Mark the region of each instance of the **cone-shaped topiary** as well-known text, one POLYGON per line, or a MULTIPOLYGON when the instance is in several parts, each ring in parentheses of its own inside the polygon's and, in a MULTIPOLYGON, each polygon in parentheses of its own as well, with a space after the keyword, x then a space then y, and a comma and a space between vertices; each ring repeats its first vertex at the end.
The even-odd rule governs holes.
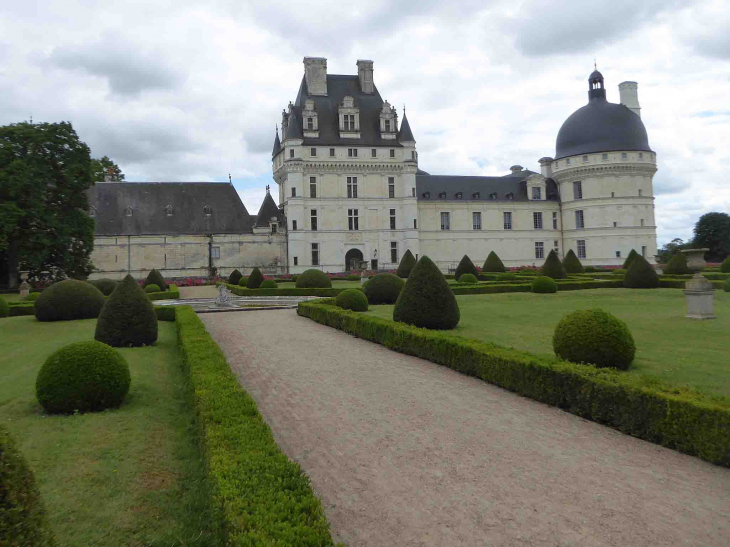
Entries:
POLYGON ((477 277, 472 274, 468 273, 464 273, 458 278, 458 282, 460 283, 469 284, 474 284, 478 283, 478 281, 477 277))
POLYGON ((637 255, 632 262, 625 275, 623 283, 625 288, 655 288, 659 287, 659 279, 655 270, 644 257, 637 255))
POLYGON ((117 286, 118 282, 114 280, 106 278, 102 278, 102 279, 87 281, 91 284, 98 288, 102 292, 104 296, 109 296, 117 286))
POLYGON ((399 278, 408 278, 412 270, 416 263, 416 260, 409 248, 404 254, 397 269, 396 274, 399 278))
POLYGON ((557 292, 557 284, 553 278, 544 276, 537 276, 532 282, 531 288, 534 293, 546 294, 555 293, 557 292))
POLYGON ((458 282, 462 274, 469 273, 476 277, 478 275, 478 271, 471 260, 468 255, 464 255, 456 269, 455 278, 458 282))
POLYGON ((489 253, 489 254, 483 266, 482 271, 485 272, 505 272, 506 268, 496 253, 493 251, 489 253))
POLYGON ((633 249, 632 249, 626 259, 621 269, 628 270, 629 267, 633 261, 639 254, 633 249))
POLYGON ((160 287, 155 284, 150 284, 143 288, 146 293, 160 292, 160 287))
POLYGON ((396 302, 401 291, 406 283, 398 276, 390 273, 381 273, 370 278, 363 288, 366 297, 369 303, 374 305, 379 304, 392 304, 396 302))
POLYGON ((414 267, 408 280, 396 301, 392 320, 430 329, 454 329, 460 320, 460 310, 455 297, 443 275, 435 264, 426 256, 422 256, 414 267))
POLYGON ((148 275, 143 285, 146 290, 146 287, 153 284, 159 286, 159 291, 155 292, 163 291, 167 291, 167 285, 164 278, 160 272, 153 268, 148 275))
POLYGON ((331 288, 332 284, 331 280, 327 274, 319 270, 314 269, 310 269, 298 275, 296 282, 296 288, 331 288))
POLYGON ((263 276, 261 272, 258 268, 254 268, 254 269, 248 277, 247 288, 252 289, 256 289, 260 287, 263 281, 263 276))
POLYGON ((10 547, 52 547, 56 545, 55 538, 48 525, 45 511, 40 493, 36 485, 33 473, 6 428, 0 425, 0 545, 10 547))
POLYGON ((563 279, 567 278, 567 273, 557 254, 553 248, 550 252, 540 271, 541 275, 553 278, 554 279, 563 279))
POLYGON ((53 284, 43 291, 35 303, 35 316, 40 321, 52 321, 97 318, 105 302, 104 296, 99 289, 84 281, 67 279, 53 284))
POLYGON ((247 287, 248 278, 244 276, 242 276, 237 284, 242 287, 247 287))
POLYGON ((96 411, 119 406, 128 392, 131 380, 129 366, 121 353, 110 346, 97 341, 86 341, 69 344, 50 355, 39 371, 36 382, 36 395, 39 402, 48 413, 58 413, 69 414, 77 411, 81 412, 96 411))
POLYGON ((729 256, 721 263, 720 270, 721 272, 726 273, 730 273, 730 256, 729 256))
POLYGON ((555 354, 562 359, 576 363, 594 364, 598 367, 613 367, 626 370, 633 360, 636 351, 634 340, 626 324, 612 315, 600 309, 575 311, 563 317, 556 327, 553 338, 553 346, 555 354))
POLYGON ((368 299, 365 295, 364 292, 358 289, 347 289, 338 294, 335 301, 336 305, 341 308, 358 312, 363 312, 368 310, 368 299))
POLYGON ((584 273, 584 269, 580 261, 572 249, 570 249, 566 255, 563 261, 563 265, 567 273, 570 274, 584 273))
POLYGON ((158 336, 158 326, 153 304, 131 276, 127 275, 108 299, 101 312, 96 326, 95 339, 114 347, 123 347, 149 345, 155 342, 158 336))
POLYGON ((242 276, 241 272, 237 269, 233 269, 235 270, 230 274, 228 279, 228 283, 234 285, 238 285, 240 280, 242 276))
POLYGON ((276 281, 272 279, 268 279, 270 280, 265 280, 260 284, 259 288, 266 289, 274 289, 278 288, 278 285, 276 281))
POLYGON ((672 258, 664 268, 663 271, 664 274, 675 275, 689 274, 691 272, 688 266, 686 254, 681 252, 677 252, 672 258))
POLYGON ((0 317, 7 317, 9 314, 9 305, 5 299, 1 296, 0 297, 0 317))

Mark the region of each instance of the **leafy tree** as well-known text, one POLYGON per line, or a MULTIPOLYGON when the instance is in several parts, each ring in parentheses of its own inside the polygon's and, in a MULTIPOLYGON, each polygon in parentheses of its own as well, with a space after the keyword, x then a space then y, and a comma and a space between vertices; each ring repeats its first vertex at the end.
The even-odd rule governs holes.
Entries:
POLYGON ((35 124, 23 122, 0 127, 0 281, 13 286, 17 285, 17 272, 19 267, 30 271, 30 278, 50 277, 56 279, 67 277, 85 277, 94 269, 89 257, 93 247, 94 221, 88 214, 87 190, 93 183, 89 148, 78 136, 69 122, 35 124))
POLYGON ((111 174, 113 181, 124 181, 125 176, 117 164, 107 156, 104 156, 100 159, 91 158, 91 167, 93 174, 93 182, 100 182, 104 181, 106 175, 111 174))
POLYGON ((663 264, 667 264, 681 249, 689 248, 690 243, 686 243, 680 238, 676 238, 666 244, 660 249, 657 252, 657 261, 663 264))
POLYGON ((712 212, 701 216, 695 226, 694 231, 693 248, 703 248, 705 247, 710 249, 706 254, 706 259, 711 262, 720 262, 730 255, 730 216, 726 213, 712 212))

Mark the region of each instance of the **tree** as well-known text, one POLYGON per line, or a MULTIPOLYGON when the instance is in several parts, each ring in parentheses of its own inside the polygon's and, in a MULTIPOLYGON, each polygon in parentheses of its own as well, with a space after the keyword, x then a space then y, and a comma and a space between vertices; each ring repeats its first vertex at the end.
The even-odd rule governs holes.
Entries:
POLYGON ((101 182, 105 180, 105 176, 111 174, 113 181, 124 181, 125 176, 117 164, 107 156, 104 156, 100 159, 91 158, 91 167, 93 174, 93 182, 101 182))
POLYGON ((681 250, 689 247, 689 243, 685 243, 681 238, 676 238, 664 245, 657 253, 657 260, 659 263, 666 264, 681 250))
POLYGON ((56 279, 67 277, 86 277, 93 269, 89 256, 93 247, 94 221, 88 214, 88 200, 85 192, 93 183, 89 148, 78 136, 69 122, 35 124, 23 122, 0 127, 0 273, 0 281, 16 287, 18 266, 30 271, 30 278, 49 277, 56 279))
POLYGON ((710 249, 706 254, 707 261, 714 262, 722 262, 726 257, 730 255, 730 215, 724 213, 712 212, 701 216, 694 228, 694 238, 692 244, 693 248, 708 248, 710 249))

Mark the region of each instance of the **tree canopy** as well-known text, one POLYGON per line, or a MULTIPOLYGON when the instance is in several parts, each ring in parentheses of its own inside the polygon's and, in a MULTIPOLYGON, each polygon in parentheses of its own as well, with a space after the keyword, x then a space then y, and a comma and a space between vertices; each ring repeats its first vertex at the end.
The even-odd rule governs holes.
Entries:
POLYGON ((117 164, 106 155, 99 159, 91 158, 91 167, 93 174, 93 182, 100 182, 105 180, 105 176, 111 174, 113 181, 124 181, 125 176, 117 164))
POLYGON ((722 262, 726 257, 730 255, 730 217, 727 213, 711 212, 700 217, 694 228, 694 238, 692 243, 692 247, 697 248, 702 248, 706 247, 710 249, 706 254, 706 259, 711 262, 722 262))
POLYGON ((66 277, 85 277, 94 269, 89 258, 93 245, 94 221, 88 214, 88 200, 85 192, 93 183, 89 146, 81 141, 69 122, 35 124, 23 122, 0 127, 0 282, 16 286, 18 268, 30 271, 30 278, 49 277, 56 279, 66 277))

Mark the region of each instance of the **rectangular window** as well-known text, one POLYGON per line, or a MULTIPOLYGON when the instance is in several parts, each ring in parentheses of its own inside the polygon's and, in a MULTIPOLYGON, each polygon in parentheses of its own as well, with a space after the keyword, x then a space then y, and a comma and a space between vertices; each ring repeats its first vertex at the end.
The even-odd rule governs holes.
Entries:
POLYGON ((296 257, 293 257, 293 265, 296 266, 298 265, 298 257, 294 256, 296 257))
POLYGON ((638 196, 642 196, 643 192, 642 189, 639 189, 638 192, 638 196))
POLYGON ((294 158, 294 150, 292 149, 289 150, 290 154, 290 158, 294 158))
POLYGON ((347 131, 355 131, 355 116, 352 114, 347 114, 343 115, 344 126, 344 130, 347 131))
POLYGON ((371 148, 371 157, 376 158, 377 156, 377 149, 373 148, 372 150, 371 148))
POLYGON ((566 165, 570 165, 571 163, 571 161, 569 157, 567 160, 566 158, 566 165))
POLYGON ((577 250, 578 258, 582 258, 585 259, 586 257, 586 245, 585 240, 577 240, 577 250))
POLYGON ((587 163, 588 161, 588 156, 586 155, 584 155, 582 159, 583 159, 583 163, 587 163))
POLYGON ((543 259, 544 257, 544 243, 542 242, 535 242, 535 258, 538 259, 543 259))
POLYGON ((395 231, 396 227, 396 209, 390 209, 390 229, 395 231))
POLYGON ((347 177, 347 198, 358 198, 357 189, 357 177, 347 177))
POLYGON ((391 128, 391 124, 390 120, 384 120, 385 132, 389 132, 391 131, 390 126, 391 128))
POLYGON ((602 159, 604 160, 608 160, 608 154, 604 153, 603 155, 602 153, 602 159))
POLYGON ((296 189, 297 188, 293 187, 291 189, 291 197, 296 197, 296 189))
POLYGON ((575 213, 575 221, 576 229, 582 229, 585 227, 584 224, 584 219, 583 210, 576 210, 575 213))
POLYGON ((393 241, 392 243, 391 241, 391 263, 396 264, 398 263, 398 257, 397 242, 393 241))
POLYGON ((416 188, 412 188, 412 197, 416 197, 416 188))
POLYGON ((389 198, 394 198, 395 196, 395 186, 394 177, 388 177, 388 194, 389 198))
POLYGON ((642 246, 641 256, 644 257, 646 257, 646 246, 642 246))
POLYGON ((390 149, 390 158, 395 158, 395 151, 394 149, 390 149))
POLYGON ((335 148, 330 148, 330 157, 334 157, 335 155, 335 148))
POLYGON ((646 220, 642 219, 640 220, 640 224, 642 227, 645 226, 645 221, 646 220))
POLYGON ((616 258, 621 258, 621 251, 615 251, 615 254, 616 258))
POLYGON ((441 230, 450 230, 450 213, 448 212, 441 212, 441 230))
POLYGON ((643 159, 643 153, 640 152, 638 155, 638 156, 640 160, 643 159))
POLYGON ((314 129, 314 122, 312 117, 308 117, 307 120, 307 129, 311 131, 312 130, 314 129))
POLYGON ((504 212, 503 215, 503 226, 505 230, 512 230, 512 213, 510 212, 504 212))
POLYGON ((622 153, 621 155, 622 159, 627 159, 627 153, 622 153))
POLYGON ((311 224, 311 230, 313 231, 317 231, 318 227, 317 216, 317 211, 316 209, 312 209, 310 214, 311 224))
POLYGON ((416 153, 415 151, 411 151, 411 155, 413 161, 414 160, 416 159, 416 153))
POLYGON ((533 187, 532 190, 532 199, 535 200, 540 200, 541 198, 541 188, 539 187, 533 187))
POLYGON ((557 212, 553 212, 552 215, 552 221, 553 229, 556 230, 558 229, 558 223, 557 212))
POLYGON ((614 198, 615 196, 615 192, 611 192, 611 197, 614 198))
POLYGON ((558 240, 554 240, 554 249, 556 253, 559 253, 559 244, 558 240))
POLYGON ((578 200, 583 199, 582 188, 582 182, 580 181, 576 181, 574 182, 573 183, 573 192, 574 200, 578 200))
POLYGON ((315 157, 316 157, 317 153, 317 149, 313 147, 311 148, 310 149, 310 156, 315 157))
POLYGON ((481 212, 473 212, 472 214, 473 226, 473 230, 480 230, 482 229, 481 218, 481 212))
POLYGON ((349 230, 354 231, 359 230, 359 226, 358 209, 348 209, 348 224, 349 230))
POLYGON ((615 221, 614 220, 613 225, 614 228, 617 227, 617 221, 615 221))
POLYGON ((292 220, 292 230, 295 231, 297 230, 297 220, 292 220))
POLYGON ((310 198, 317 198, 317 194, 316 177, 310 177, 310 185, 309 183, 310 189, 310 198))
POLYGON ((543 229, 543 227, 542 212, 534 212, 533 215, 533 219, 534 229, 543 229))
POLYGON ((413 228, 416 229, 417 229, 417 219, 413 219, 413 228))
POLYGON ((220 259, 220 247, 212 247, 212 253, 211 257, 215 259, 220 259))
POLYGON ((317 243, 312 243, 311 246, 311 264, 314 266, 318 266, 320 262, 319 244, 317 243))
POLYGON ((277 226, 276 224, 272 224, 271 227, 271 232, 272 234, 277 233, 277 226))

